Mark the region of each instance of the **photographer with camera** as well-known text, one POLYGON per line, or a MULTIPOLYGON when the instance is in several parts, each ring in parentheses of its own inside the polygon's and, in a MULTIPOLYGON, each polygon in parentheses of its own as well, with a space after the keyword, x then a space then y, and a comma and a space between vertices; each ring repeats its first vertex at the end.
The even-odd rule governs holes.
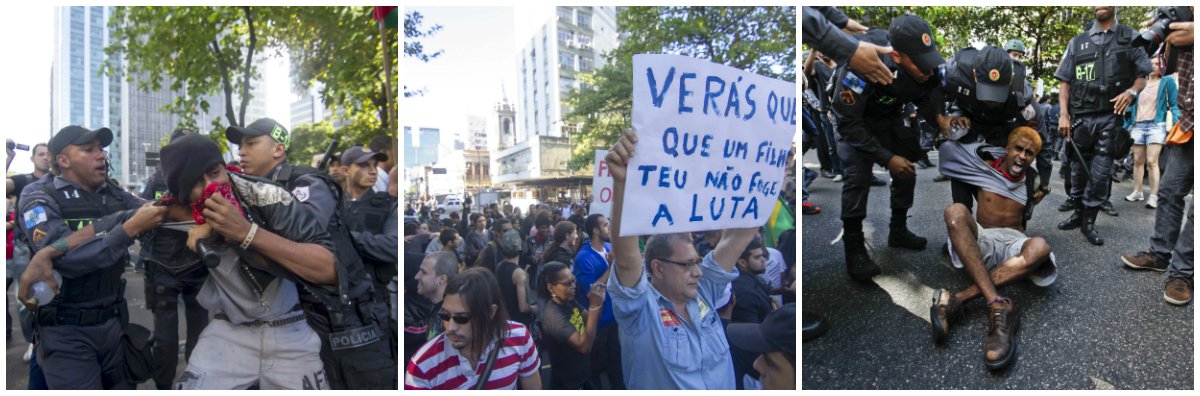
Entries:
POLYGON ((1095 227, 1096 216, 1101 206, 1108 198, 1114 158, 1125 155, 1117 152, 1121 141, 1129 141, 1128 132, 1123 127, 1126 108, 1136 100, 1139 93, 1145 85, 1151 66, 1145 51, 1133 45, 1137 32, 1130 27, 1116 22, 1116 6, 1096 6, 1094 10, 1095 20, 1088 30, 1071 39, 1054 76, 1060 80, 1060 108, 1059 131, 1067 140, 1068 149, 1080 158, 1071 162, 1072 187, 1069 196, 1078 198, 1080 202, 1073 214, 1057 226, 1062 230, 1080 228, 1089 243, 1101 246, 1104 242, 1095 227))
MULTIPOLYGON (((1159 38, 1162 43, 1159 57, 1164 76, 1174 71, 1178 73, 1178 104, 1180 111, 1179 121, 1167 136, 1164 154, 1166 170, 1160 181, 1154 231, 1149 250, 1132 255, 1121 255, 1121 260, 1128 268, 1167 271, 1168 278, 1163 293, 1164 300, 1173 305, 1186 305, 1192 300, 1193 278, 1194 212, 1188 212, 1187 225, 1181 227, 1186 206, 1185 198, 1194 186, 1194 141, 1192 137, 1194 126, 1193 11, 1192 7, 1160 7, 1150 29, 1140 37, 1159 38)), ((1149 44, 1158 47, 1159 43, 1153 39, 1149 44)))

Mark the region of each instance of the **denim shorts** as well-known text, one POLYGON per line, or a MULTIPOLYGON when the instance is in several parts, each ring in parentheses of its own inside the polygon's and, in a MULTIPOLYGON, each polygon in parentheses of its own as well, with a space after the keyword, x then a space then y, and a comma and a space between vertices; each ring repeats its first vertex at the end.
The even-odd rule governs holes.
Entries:
POLYGON ((1138 121, 1130 129, 1131 137, 1135 145, 1159 144, 1163 144, 1165 140, 1166 134, 1165 125, 1156 123, 1152 121, 1138 121))

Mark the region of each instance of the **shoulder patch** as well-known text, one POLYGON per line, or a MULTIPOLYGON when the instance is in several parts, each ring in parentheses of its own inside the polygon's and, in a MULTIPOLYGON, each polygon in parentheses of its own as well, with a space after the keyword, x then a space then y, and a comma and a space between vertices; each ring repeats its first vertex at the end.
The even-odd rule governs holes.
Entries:
POLYGON ((855 98, 853 92, 849 90, 845 90, 840 93, 840 98, 843 103, 847 105, 851 105, 851 106, 855 104, 855 98))
POLYGON ((25 229, 33 229, 38 225, 47 221, 45 208, 42 204, 37 204, 23 213, 22 217, 25 225, 25 229))
POLYGON ((866 81, 861 79, 851 71, 847 70, 843 79, 842 83, 848 90, 852 91, 857 94, 862 94, 867 85, 866 81))
POLYGON ((310 196, 310 191, 309 186, 300 186, 292 190, 292 194, 295 196, 298 201, 302 202, 306 202, 310 196))

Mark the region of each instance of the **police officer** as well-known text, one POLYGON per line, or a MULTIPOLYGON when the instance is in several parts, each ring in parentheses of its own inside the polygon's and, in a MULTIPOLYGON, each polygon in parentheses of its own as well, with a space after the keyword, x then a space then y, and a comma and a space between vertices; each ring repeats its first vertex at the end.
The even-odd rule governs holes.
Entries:
MULTIPOLYGON (((1011 130, 1027 120, 1021 113, 1026 106, 1025 83, 1025 69, 1022 64, 1010 58, 1003 49, 988 45, 978 50, 972 47, 961 49, 939 68, 942 79, 942 90, 950 111, 954 116, 945 118, 947 125, 942 126, 949 130, 951 124, 966 126, 967 133, 957 139, 961 142, 986 141, 990 146, 1007 147, 1007 138, 1011 130)), ((952 201, 972 208, 977 188, 959 180, 951 179, 952 201)), ((935 105, 941 104, 942 100, 934 100, 935 105)))
POLYGON ((386 154, 373 152, 366 148, 357 146, 347 149, 341 156, 342 169, 345 176, 345 185, 346 201, 351 215, 348 219, 350 231, 366 271, 371 275, 377 301, 388 301, 388 316, 391 320, 391 334, 394 346, 397 341, 397 308, 391 295, 396 289, 396 280, 398 268, 398 200, 384 191, 377 191, 373 187, 378 176, 377 163, 388 160, 386 154))
MULTIPOLYGON (((197 295, 209 275, 208 267, 200 264, 200 257, 189 249, 182 249, 179 240, 187 236, 182 231, 160 228, 153 231, 155 237, 144 239, 140 256, 145 264, 144 281, 146 304, 153 314, 154 320, 153 332, 155 365, 158 369, 154 376, 155 386, 161 390, 172 389, 178 364, 179 328, 178 301, 183 298, 187 331, 185 354, 185 361, 190 357, 203 330, 209 322, 208 312, 197 300, 197 295)), ((160 165, 153 175, 140 196, 146 200, 158 200, 168 192, 166 177, 160 165)), ((193 132, 185 127, 173 131, 169 142, 174 142, 178 139, 193 132)))
POLYGON ((891 205, 892 211, 888 241, 889 246, 920 250, 926 246, 926 239, 913 234, 906 226, 907 210, 912 207, 915 182, 914 161, 920 158, 919 137, 904 125, 901 111, 906 103, 917 102, 919 111, 929 120, 936 122, 936 114, 928 103, 929 94, 939 86, 933 72, 944 62, 935 45, 929 25, 916 15, 904 15, 893 20, 888 31, 871 29, 859 39, 882 47, 892 44, 896 51, 880 57, 896 77, 890 86, 871 83, 861 77, 853 66, 841 65, 835 75, 832 106, 841 137, 838 149, 846 170, 842 196, 842 215, 847 268, 852 278, 863 281, 881 272, 866 252, 862 223, 866 216, 872 166, 876 163, 886 166, 893 178, 891 189, 891 205))
POLYGON ((244 127, 230 126, 226 131, 227 140, 238 144, 241 168, 248 174, 273 180, 292 192, 297 201, 314 213, 318 219, 327 219, 326 228, 335 245, 337 280, 337 289, 322 287, 305 287, 301 295, 302 304, 321 339, 321 355, 332 389, 396 389, 397 381, 393 347, 388 336, 389 320, 375 304, 387 302, 373 300, 373 288, 351 238, 342 205, 343 190, 328 174, 308 167, 290 165, 286 161, 291 134, 273 119, 263 117, 244 127))
POLYGON ((130 389, 134 383, 124 374, 120 343, 128 313, 121 276, 129 259, 127 251, 135 236, 160 224, 166 209, 143 205, 143 201, 123 190, 107 175, 107 161, 104 150, 114 137, 108 128, 91 130, 78 126, 66 126, 52 138, 49 145, 53 171, 57 176, 32 185, 22 193, 19 223, 28 236, 35 255, 21 279, 20 295, 29 305, 29 286, 41 280, 55 285, 54 270, 62 275, 62 284, 56 296, 49 304, 36 308, 37 354, 50 389, 130 389), (137 209, 130 221, 105 233, 93 233, 91 223, 102 216, 128 209, 137 209), (74 248, 68 249, 66 234, 83 229, 88 230, 74 248))
POLYGON ((1152 69, 1144 49, 1133 47, 1131 43, 1137 32, 1129 26, 1116 22, 1115 7, 1098 5, 1094 10, 1095 20, 1087 31, 1071 39, 1054 76, 1060 80, 1060 108, 1059 131, 1069 140, 1068 145, 1075 144, 1086 163, 1071 161, 1071 196, 1081 198, 1081 206, 1066 220, 1058 224, 1058 228, 1064 230, 1080 228, 1090 244, 1103 245, 1103 240, 1095 228, 1096 214, 1108 196, 1114 160, 1110 154, 1115 136, 1123 125, 1123 115, 1145 84, 1145 78, 1152 69))
POLYGON ((1026 53, 1026 50, 1023 42, 1017 39, 1011 39, 1006 42, 1004 46, 1004 50, 1008 53, 1009 57, 1015 61, 1021 62, 1026 53))

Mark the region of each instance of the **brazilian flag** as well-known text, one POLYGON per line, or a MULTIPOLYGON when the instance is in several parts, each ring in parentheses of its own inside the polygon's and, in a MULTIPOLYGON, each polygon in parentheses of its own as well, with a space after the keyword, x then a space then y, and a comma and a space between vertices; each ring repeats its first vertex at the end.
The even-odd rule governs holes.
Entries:
POLYGON ((764 235, 766 240, 764 241, 765 245, 772 248, 776 248, 777 241, 780 234, 789 229, 795 229, 795 218, 793 210, 785 204, 782 198, 778 198, 768 222, 763 227, 764 235))

